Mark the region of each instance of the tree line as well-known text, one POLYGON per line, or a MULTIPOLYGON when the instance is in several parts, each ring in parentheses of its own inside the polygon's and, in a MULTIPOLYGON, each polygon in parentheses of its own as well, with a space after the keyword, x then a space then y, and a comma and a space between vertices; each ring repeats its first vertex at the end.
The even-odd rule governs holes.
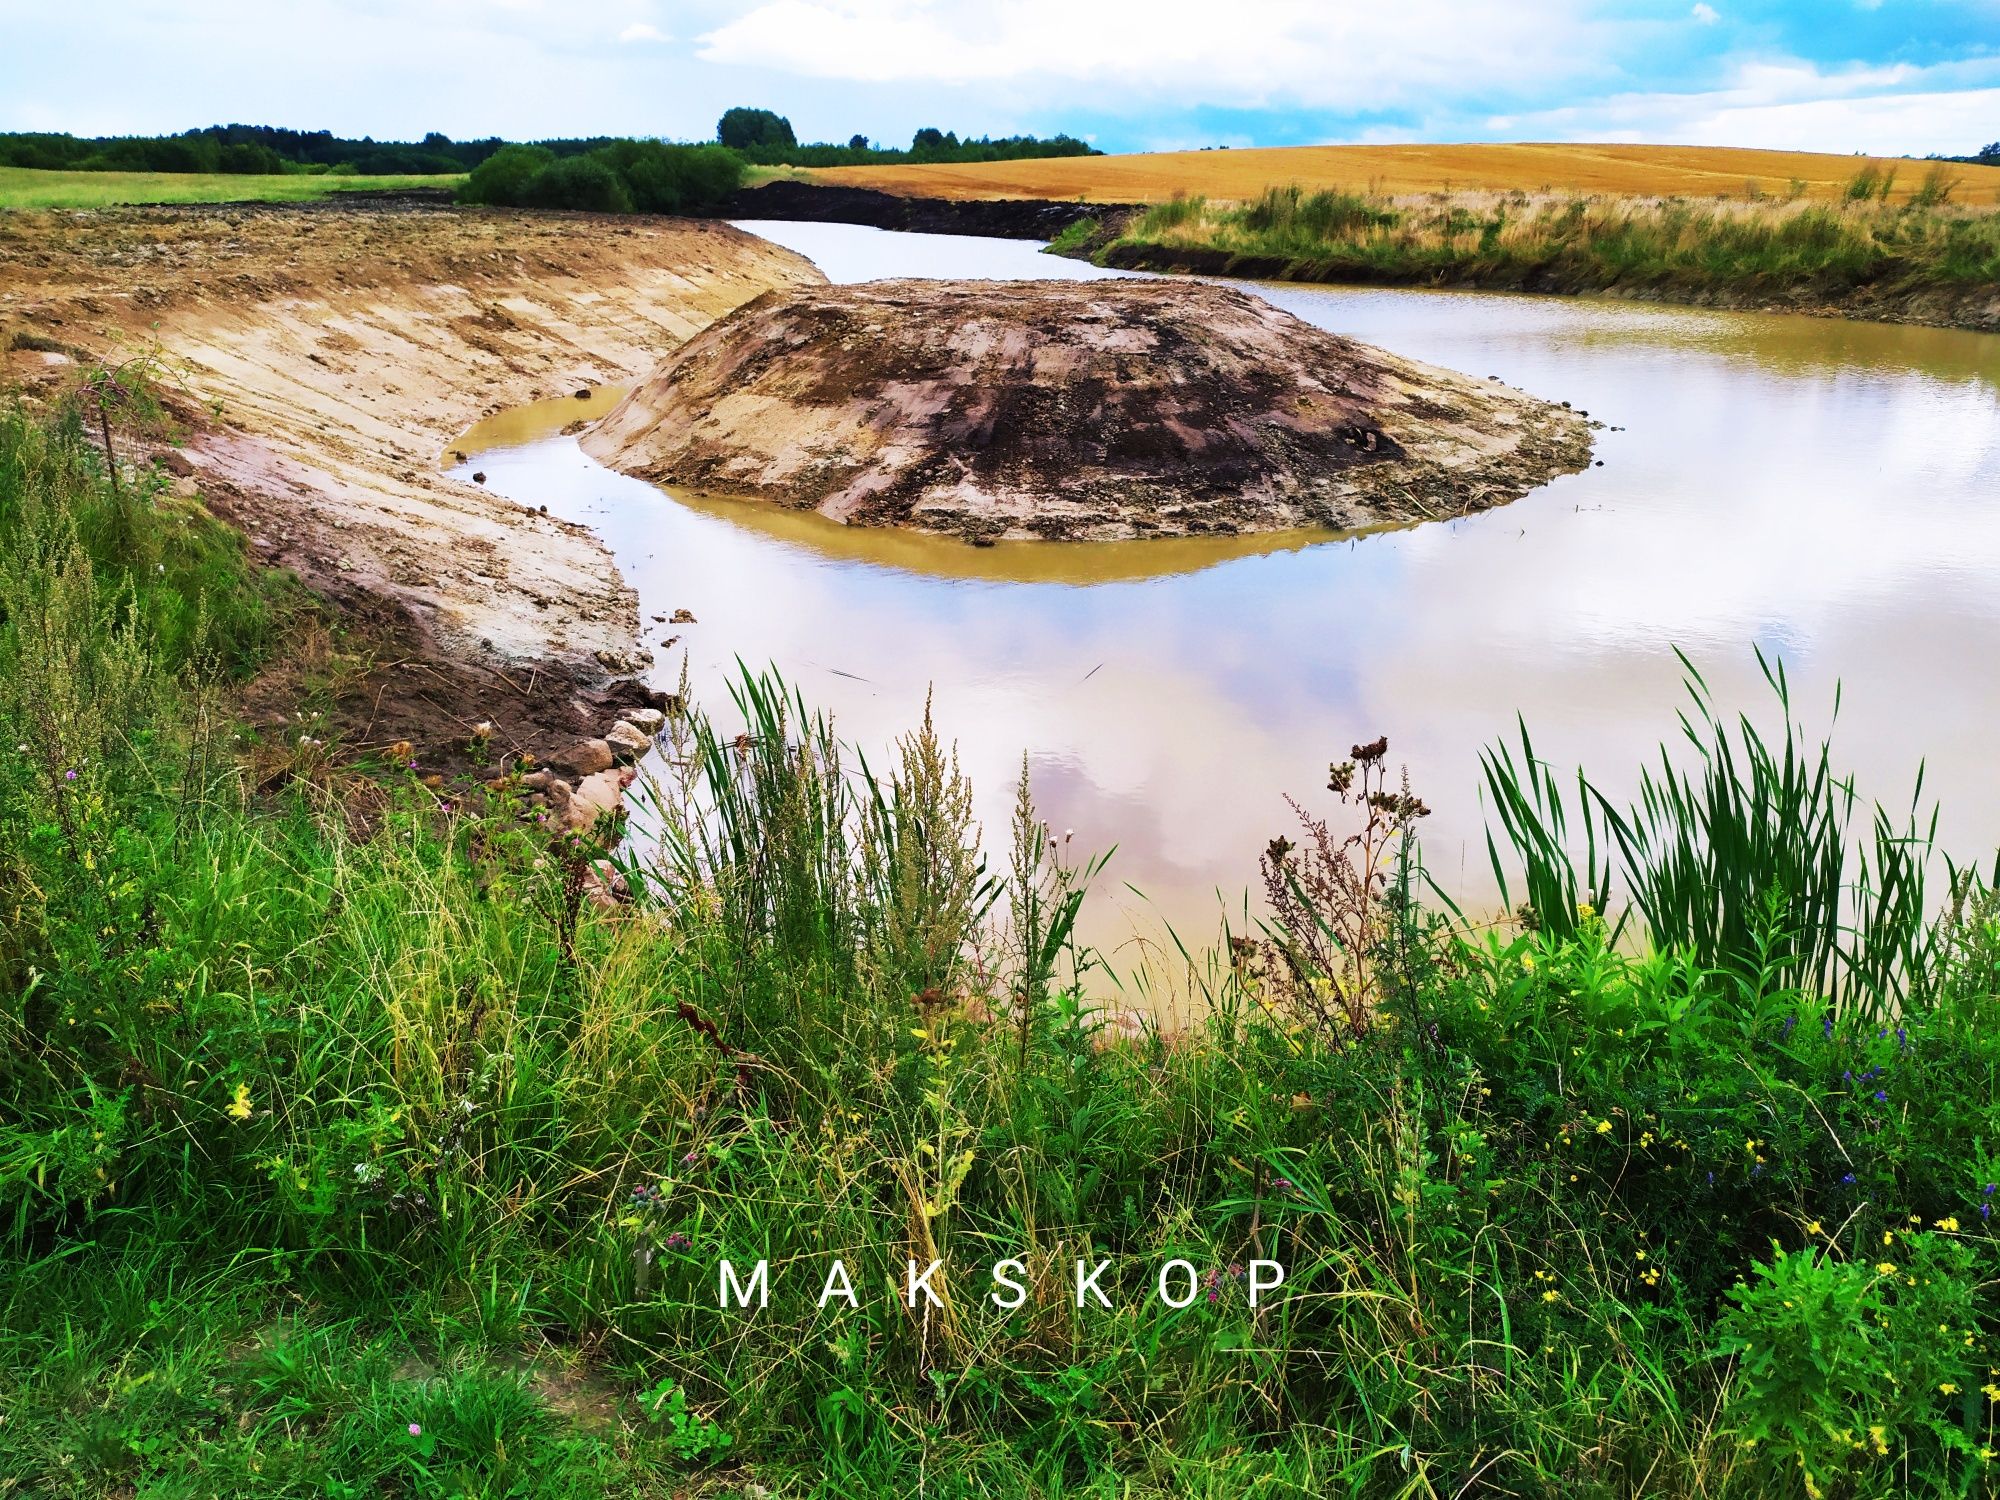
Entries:
MULTIPOLYGON (((460 142, 434 130, 415 142, 381 141, 267 126, 228 124, 157 136, 82 137, 64 133, 0 133, 0 166, 47 170, 279 175, 290 173, 453 175, 472 172, 514 144, 498 136, 460 142)), ((956 132, 927 128, 916 131, 908 148, 876 146, 862 133, 844 143, 799 143, 788 119, 764 108, 737 107, 721 116, 713 144, 732 151, 746 164, 816 166, 903 162, 962 162, 1096 154, 1088 144, 1069 135, 961 138, 956 132)), ((599 136, 542 140, 527 147, 554 161, 592 157, 614 147, 645 147, 665 143, 599 136)))

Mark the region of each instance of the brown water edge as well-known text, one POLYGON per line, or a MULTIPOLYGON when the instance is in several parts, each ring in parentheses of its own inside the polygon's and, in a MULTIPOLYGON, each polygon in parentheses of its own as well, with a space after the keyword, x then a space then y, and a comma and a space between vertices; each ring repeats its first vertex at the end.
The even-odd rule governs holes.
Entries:
POLYGON ((494 412, 474 423, 445 446, 437 458, 437 468, 446 472, 488 451, 525 446, 560 435, 565 427, 577 422, 593 422, 608 413, 631 389, 626 384, 581 387, 573 395, 539 400, 494 412))
MULTIPOLYGON (((807 547, 831 559, 875 564, 947 579, 1085 585, 1191 573, 1232 559, 1284 552, 1409 529, 1421 522, 1402 521, 1346 530, 1299 529, 1241 535, 1056 543, 1008 539, 977 547, 957 538, 896 528, 849 526, 810 510, 793 510, 767 501, 672 486, 656 486, 683 506, 787 545, 807 547)), ((622 400, 631 387, 614 385, 590 388, 571 397, 549 398, 493 413, 458 435, 439 455, 439 468, 448 471, 490 452, 523 448, 558 436, 575 423, 600 419, 622 400)))

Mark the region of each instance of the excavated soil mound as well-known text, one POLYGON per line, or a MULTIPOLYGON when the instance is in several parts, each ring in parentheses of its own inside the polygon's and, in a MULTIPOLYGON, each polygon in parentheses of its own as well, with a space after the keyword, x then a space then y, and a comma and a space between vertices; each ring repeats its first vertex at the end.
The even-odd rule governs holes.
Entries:
POLYGON ((1113 280, 1091 282, 951 283, 911 281, 780 289, 760 296, 676 350, 583 443, 611 467, 668 484, 813 509, 852 525, 895 525, 968 536, 1100 539, 1370 524, 1458 514, 1503 503, 1589 461, 1589 425, 1578 414, 1492 382, 1477 381, 1320 330, 1243 291, 1203 284, 1113 280))

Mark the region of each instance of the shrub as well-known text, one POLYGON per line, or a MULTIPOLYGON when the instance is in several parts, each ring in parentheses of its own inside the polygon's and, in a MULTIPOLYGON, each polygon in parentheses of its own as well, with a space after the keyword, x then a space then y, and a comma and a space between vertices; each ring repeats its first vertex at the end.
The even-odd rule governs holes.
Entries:
POLYGON ((1935 1233, 1886 1234, 1876 1244, 1858 1247, 1863 1259, 1843 1260, 1831 1246, 1788 1251, 1774 1246, 1771 1261, 1754 1266, 1751 1281, 1733 1288, 1718 1328, 1720 1352, 1738 1365, 1723 1414, 1754 1466, 1780 1484, 1796 1473, 1810 1495, 1821 1496, 1848 1476, 1872 1469, 1918 1475, 1943 1492, 1957 1488, 1947 1476, 1976 1472, 1985 1429, 1983 1385, 1994 1390, 1975 1289, 1975 1256, 1969 1245, 1935 1233))
POLYGON ((557 158, 547 148, 525 145, 511 145, 501 149, 473 170, 458 193, 462 202, 500 206, 519 206, 526 203, 529 186, 540 172, 557 158))
POLYGON ((585 154, 559 157, 542 147, 508 146, 475 168, 460 194, 463 201, 501 205, 575 209, 603 212, 711 213, 719 210, 740 184, 744 164, 735 153, 716 146, 684 146, 651 141, 613 141, 585 154))
POLYGON ((611 213, 625 213, 633 210, 632 195, 611 164, 595 155, 561 158, 542 168, 528 183, 525 196, 526 205, 542 208, 578 210, 611 213))

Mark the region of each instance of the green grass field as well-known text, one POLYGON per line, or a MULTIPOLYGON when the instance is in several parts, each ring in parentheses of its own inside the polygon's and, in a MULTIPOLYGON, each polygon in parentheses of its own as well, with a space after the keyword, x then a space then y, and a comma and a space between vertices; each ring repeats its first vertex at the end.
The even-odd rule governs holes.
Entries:
POLYGON ((414 176, 250 175, 51 171, 0 167, 0 208, 30 209, 103 207, 122 204, 203 203, 245 201, 291 202, 322 198, 339 192, 428 187, 454 188, 464 179, 459 176, 414 176))

